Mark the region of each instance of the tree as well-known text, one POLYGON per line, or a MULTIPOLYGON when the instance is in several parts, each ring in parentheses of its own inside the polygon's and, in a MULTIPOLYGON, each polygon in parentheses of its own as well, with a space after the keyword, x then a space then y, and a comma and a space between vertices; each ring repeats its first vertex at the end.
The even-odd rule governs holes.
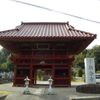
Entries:
POLYGON ((0 52, 0 71, 8 71, 7 67, 7 63, 5 62, 7 62, 7 58, 9 55, 11 53, 4 48, 2 48, 0 52))
POLYGON ((72 69, 71 67, 71 80, 74 81, 75 81, 75 78, 76 72, 73 67, 72 69))
POLYGON ((80 60, 79 61, 78 60, 76 64, 77 66, 78 67, 84 69, 84 60, 80 60))
POLYGON ((1 58, 0 56, 1 61, 0 62, 2 63, 6 62, 7 57, 10 55, 10 52, 4 48, 2 48, 1 51, 1 58))
POLYGON ((6 62, 4 63, 2 63, 0 67, 0 71, 2 71, 5 72, 3 71, 8 72, 7 66, 6 62))
POLYGON ((14 71, 14 65, 12 61, 10 59, 10 54, 7 58, 7 63, 6 61, 7 67, 7 69, 10 71, 14 71))
POLYGON ((78 77, 82 77, 83 73, 82 69, 80 69, 82 68, 78 69, 77 74, 78 77))
POLYGON ((37 76, 38 80, 42 80, 44 73, 45 72, 40 69, 38 69, 37 72, 37 76))
POLYGON ((94 58, 95 60, 95 67, 96 71, 99 70, 100 70, 100 46, 98 45, 95 46, 91 48, 93 49, 86 49, 82 51, 79 55, 75 56, 75 61, 74 61, 72 66, 77 68, 81 68, 84 69, 84 58, 94 58))
MULTIPOLYGON (((75 57, 75 61, 74 61, 72 66, 78 68, 82 68, 83 70, 84 66, 84 60, 85 56, 83 54, 83 52, 81 53, 75 57)), ((85 53, 85 55, 86 55, 86 54, 85 53)))

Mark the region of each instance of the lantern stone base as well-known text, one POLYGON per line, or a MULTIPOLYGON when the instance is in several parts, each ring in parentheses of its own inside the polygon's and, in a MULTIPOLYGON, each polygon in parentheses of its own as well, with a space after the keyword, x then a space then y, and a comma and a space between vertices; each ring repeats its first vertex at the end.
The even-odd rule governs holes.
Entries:
POLYGON ((29 94, 27 95, 32 94, 28 91, 24 91, 23 94, 29 94))
POLYGON ((95 94, 99 94, 100 92, 100 85, 96 84, 85 84, 87 85, 82 85, 76 86, 76 92, 88 93, 95 94))

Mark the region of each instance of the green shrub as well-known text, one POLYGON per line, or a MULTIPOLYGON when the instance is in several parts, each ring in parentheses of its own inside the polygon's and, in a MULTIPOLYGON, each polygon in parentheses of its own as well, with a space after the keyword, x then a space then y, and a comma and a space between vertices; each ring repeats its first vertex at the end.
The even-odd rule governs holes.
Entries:
POLYGON ((37 72, 37 80, 41 81, 43 77, 44 73, 45 72, 40 69, 38 69, 37 72))
POLYGON ((77 75, 78 77, 82 77, 83 72, 81 68, 79 70, 78 68, 77 75))

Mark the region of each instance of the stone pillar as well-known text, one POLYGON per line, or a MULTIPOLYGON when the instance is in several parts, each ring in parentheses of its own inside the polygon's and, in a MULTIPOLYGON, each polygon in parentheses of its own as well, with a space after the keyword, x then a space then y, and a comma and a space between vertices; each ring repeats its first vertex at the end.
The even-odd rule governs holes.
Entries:
POLYGON ((95 67, 94 58, 86 58, 84 59, 85 65, 85 72, 86 84, 96 84, 95 71, 95 67))

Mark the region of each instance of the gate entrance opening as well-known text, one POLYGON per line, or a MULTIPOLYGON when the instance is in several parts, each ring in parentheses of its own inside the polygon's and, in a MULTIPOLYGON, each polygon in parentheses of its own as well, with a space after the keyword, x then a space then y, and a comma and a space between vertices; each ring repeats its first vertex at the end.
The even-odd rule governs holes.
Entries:
POLYGON ((48 80, 50 77, 52 73, 52 66, 48 65, 36 65, 35 67, 34 65, 35 71, 35 75, 33 76, 36 76, 34 82, 35 80, 35 85, 48 85, 48 80))

